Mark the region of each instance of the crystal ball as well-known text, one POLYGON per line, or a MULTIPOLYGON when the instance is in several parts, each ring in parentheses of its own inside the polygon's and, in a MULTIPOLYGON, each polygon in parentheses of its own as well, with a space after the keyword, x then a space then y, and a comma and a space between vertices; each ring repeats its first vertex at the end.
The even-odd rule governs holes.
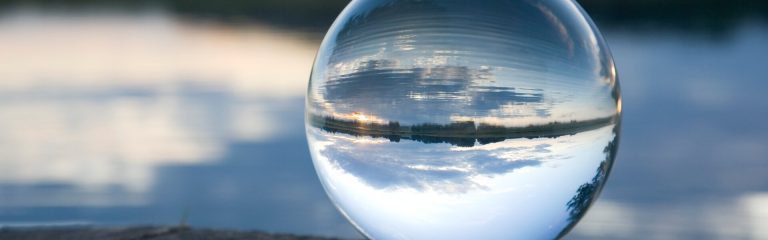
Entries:
POLYGON ((551 239, 563 236, 582 218, 601 190, 608 176, 617 151, 621 116, 621 99, 615 66, 609 49, 592 21, 574 0, 353 0, 336 19, 322 42, 313 67, 306 97, 306 132, 313 163, 326 193, 342 214, 365 236, 372 239, 551 239))

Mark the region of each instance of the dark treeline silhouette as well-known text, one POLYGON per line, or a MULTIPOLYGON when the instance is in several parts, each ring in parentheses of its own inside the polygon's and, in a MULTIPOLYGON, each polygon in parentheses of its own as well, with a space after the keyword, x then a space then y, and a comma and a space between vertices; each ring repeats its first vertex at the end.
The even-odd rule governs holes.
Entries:
POLYGON ((141 10, 149 8, 160 8, 190 19, 230 23, 236 23, 259 22, 287 28, 299 29, 320 35, 327 30, 335 18, 347 4, 350 0, 226 0, 222 1, 208 0, 68 0, 64 1, 56 0, 0 0, 0 15, 4 9, 9 9, 20 6, 31 6, 49 9, 65 10, 88 9, 102 9, 141 10))
POLYGON ((385 138, 393 142, 399 142, 404 139, 426 143, 446 143, 458 146, 467 147, 474 146, 477 142, 481 145, 503 141, 507 139, 522 138, 553 138, 567 135, 571 135, 613 124, 618 120, 616 116, 607 117, 581 121, 559 122, 551 122, 547 124, 522 126, 518 127, 508 127, 483 123, 477 124, 473 121, 462 121, 445 124, 430 123, 411 125, 402 125, 398 122, 380 123, 341 119, 328 116, 320 116, 311 114, 307 116, 310 125, 331 133, 340 133, 355 136, 364 136, 376 138, 385 138))
MULTIPOLYGON (((220 1, 198 0, 70 0, 66 1, 54 0, 0 0, 0 8, 12 6, 25 5, 59 8, 71 8, 97 6, 113 6, 124 9, 151 7, 161 7, 182 15, 224 21, 259 21, 282 26, 304 28, 320 33, 324 32, 350 0, 234 0, 220 1)), ((707 31, 717 33, 725 32, 736 22, 748 19, 757 19, 768 20, 768 1, 760 0, 639 0, 627 1, 605 0, 578 0, 584 8, 600 25, 621 28, 669 28, 688 31, 707 31)))
POLYGON ((666 29, 693 32, 703 32, 721 35, 730 31, 743 20, 759 20, 765 23, 768 18, 768 1, 760 0, 634 0, 630 1, 602 0, 579 0, 583 7, 601 26, 619 28, 642 29, 666 29))
POLYGON ((592 181, 583 184, 578 188, 573 198, 566 203, 567 208, 569 211, 569 226, 559 234, 558 239, 568 233, 584 215, 602 190, 605 182, 608 177, 613 164, 613 161, 617 153, 619 141, 620 124, 620 120, 613 128, 614 137, 603 150, 605 157, 596 170, 596 175, 590 180, 592 181))

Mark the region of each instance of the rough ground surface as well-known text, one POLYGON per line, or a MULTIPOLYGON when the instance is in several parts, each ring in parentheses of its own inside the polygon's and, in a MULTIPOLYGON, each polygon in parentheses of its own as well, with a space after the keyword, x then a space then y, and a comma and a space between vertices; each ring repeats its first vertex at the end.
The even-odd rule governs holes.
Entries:
POLYGON ((215 240, 223 239, 232 240, 250 239, 248 240, 330 240, 339 238, 331 238, 307 236, 300 236, 288 234, 276 234, 254 231, 219 230, 203 229, 196 229, 185 227, 141 227, 119 228, 87 227, 46 227, 44 228, 0 228, 0 239, 5 240, 19 239, 24 240, 109 240, 196 240, 210 239, 215 240))

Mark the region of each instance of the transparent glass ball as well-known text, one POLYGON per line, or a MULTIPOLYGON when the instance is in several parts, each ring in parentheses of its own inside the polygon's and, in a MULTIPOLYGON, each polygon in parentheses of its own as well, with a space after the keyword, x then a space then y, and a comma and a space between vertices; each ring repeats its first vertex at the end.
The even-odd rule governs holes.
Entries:
POLYGON ((328 195, 338 208, 363 234, 372 239, 552 239, 566 234, 585 213, 604 185, 617 151, 621 113, 621 100, 615 67, 608 47, 586 13, 573 0, 353 0, 340 15, 325 36, 313 68, 306 100, 306 132, 315 168, 328 195))

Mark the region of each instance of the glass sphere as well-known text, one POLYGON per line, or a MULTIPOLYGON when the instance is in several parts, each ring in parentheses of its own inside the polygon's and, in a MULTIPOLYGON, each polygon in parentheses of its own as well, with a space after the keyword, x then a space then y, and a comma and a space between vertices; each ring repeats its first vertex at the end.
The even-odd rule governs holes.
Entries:
POLYGON ((338 208, 363 234, 372 239, 552 239, 566 234, 585 213, 604 185, 617 151, 621 113, 621 102, 615 67, 609 49, 587 14, 573 0, 354 0, 343 11, 325 36, 313 67, 306 100, 306 132, 315 168, 328 195, 338 208))

